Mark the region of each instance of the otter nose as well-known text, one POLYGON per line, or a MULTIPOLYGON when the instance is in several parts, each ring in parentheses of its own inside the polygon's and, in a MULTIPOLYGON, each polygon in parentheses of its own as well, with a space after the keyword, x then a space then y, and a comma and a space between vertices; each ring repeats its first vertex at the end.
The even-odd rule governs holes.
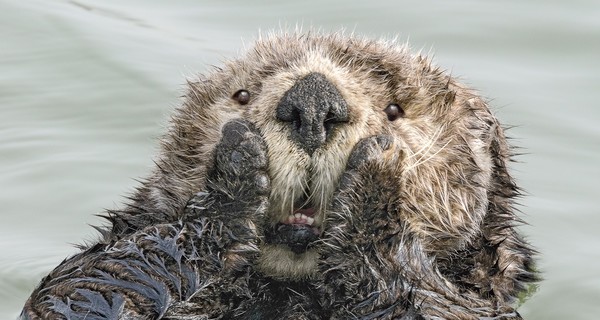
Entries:
POLYGON ((348 110, 346 102, 337 89, 323 74, 317 73, 310 73, 295 83, 284 95, 277 106, 276 115, 277 119, 285 122, 289 122, 292 128, 290 138, 309 154, 311 154, 326 141, 334 128, 341 123, 348 122, 348 110))

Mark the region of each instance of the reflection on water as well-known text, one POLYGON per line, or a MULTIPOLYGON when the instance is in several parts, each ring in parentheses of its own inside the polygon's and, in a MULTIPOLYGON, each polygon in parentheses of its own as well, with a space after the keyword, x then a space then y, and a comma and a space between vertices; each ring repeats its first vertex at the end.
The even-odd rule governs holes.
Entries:
POLYGON ((90 225, 104 222, 93 214, 118 206, 151 164, 152 155, 170 109, 177 104, 185 77, 204 70, 243 49, 261 30, 266 31, 299 24, 324 30, 346 29, 362 35, 409 38, 414 48, 435 49, 437 61, 491 98, 501 120, 518 126, 509 132, 525 153, 514 166, 518 179, 529 194, 521 200, 527 221, 532 224, 523 230, 541 251, 540 267, 546 278, 537 294, 520 309, 526 319, 593 319, 599 311, 600 281, 597 190, 600 137, 598 99, 599 73, 596 61, 600 46, 600 3, 595 1, 551 2, 513 0, 500 2, 462 1, 455 2, 409 1, 400 6, 394 0, 372 4, 335 1, 324 4, 318 1, 281 3, 213 2, 180 1, 175 3, 155 1, 32 1, 0 0, 0 111, 0 202, 2 209, 0 228, 0 318, 14 318, 33 287, 51 268, 77 249, 70 245, 97 237, 90 225))

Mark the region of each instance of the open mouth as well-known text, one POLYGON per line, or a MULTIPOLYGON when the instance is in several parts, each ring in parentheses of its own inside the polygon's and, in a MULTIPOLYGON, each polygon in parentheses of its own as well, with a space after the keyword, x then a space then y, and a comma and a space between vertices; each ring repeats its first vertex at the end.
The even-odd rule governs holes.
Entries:
POLYGON ((313 206, 305 205, 294 209, 293 213, 282 219, 265 233, 266 241, 272 244, 286 245, 293 252, 297 254, 303 253, 309 249, 315 241, 319 239, 321 232, 320 228, 315 223, 315 216, 317 212, 313 206))

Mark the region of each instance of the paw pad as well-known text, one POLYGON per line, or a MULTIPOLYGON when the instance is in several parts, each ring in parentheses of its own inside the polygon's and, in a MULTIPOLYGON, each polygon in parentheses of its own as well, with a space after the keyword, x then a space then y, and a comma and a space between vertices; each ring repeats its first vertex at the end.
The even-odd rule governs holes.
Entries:
POLYGON ((358 142, 350 155, 347 166, 347 170, 356 169, 368 163, 376 161, 382 158, 382 153, 392 147, 393 141, 393 137, 386 135, 379 135, 363 139, 358 142))
POLYGON ((224 125, 222 131, 222 138, 220 142, 216 147, 216 169, 223 174, 230 175, 230 178, 255 174, 259 171, 266 170, 267 162, 266 148, 263 140, 258 131, 252 123, 242 120, 235 119, 229 122, 224 125))

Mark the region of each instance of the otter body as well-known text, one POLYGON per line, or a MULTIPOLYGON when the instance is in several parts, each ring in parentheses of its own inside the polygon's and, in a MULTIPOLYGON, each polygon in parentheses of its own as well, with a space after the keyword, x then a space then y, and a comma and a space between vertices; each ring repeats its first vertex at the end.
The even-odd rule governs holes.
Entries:
POLYGON ((123 209, 109 212, 111 228, 103 231, 103 239, 62 263, 45 278, 26 303, 21 318, 131 319, 521 319, 514 307, 516 295, 537 278, 533 270, 533 251, 513 229, 521 220, 514 214, 513 201, 520 191, 506 169, 511 153, 502 129, 483 99, 421 56, 410 54, 405 46, 335 35, 291 34, 260 39, 252 51, 206 76, 191 82, 183 104, 175 113, 154 170, 123 209))

